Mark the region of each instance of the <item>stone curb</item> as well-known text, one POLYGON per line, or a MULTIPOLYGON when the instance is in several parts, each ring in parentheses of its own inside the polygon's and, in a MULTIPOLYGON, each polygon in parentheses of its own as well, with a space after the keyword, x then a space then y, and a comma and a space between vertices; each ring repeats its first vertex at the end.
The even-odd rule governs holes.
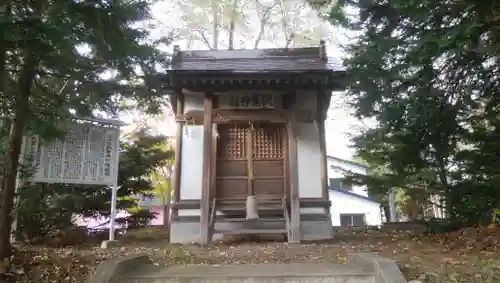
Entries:
POLYGON ((107 283, 111 282, 124 274, 134 270, 139 266, 152 264, 152 261, 150 260, 148 255, 144 253, 129 255, 115 259, 112 259, 104 261, 98 265, 94 274, 93 273, 88 281, 87 279, 87 283, 107 283))
POLYGON ((358 264, 364 268, 369 268, 375 275, 375 283, 407 283, 407 281, 404 277, 394 260, 392 260, 381 256, 376 253, 360 253, 358 254, 349 254, 349 261, 354 262, 358 264))

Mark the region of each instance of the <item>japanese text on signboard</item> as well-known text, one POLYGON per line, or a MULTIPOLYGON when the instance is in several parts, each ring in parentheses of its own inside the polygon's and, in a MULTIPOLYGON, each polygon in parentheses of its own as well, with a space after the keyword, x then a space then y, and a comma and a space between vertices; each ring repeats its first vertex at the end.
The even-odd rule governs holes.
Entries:
POLYGON ((119 151, 118 147, 119 133, 119 128, 103 127, 87 124, 70 123, 63 129, 66 133, 63 139, 56 139, 49 142, 41 142, 37 136, 29 136, 26 140, 26 157, 34 166, 36 170, 30 179, 35 182, 56 183, 90 184, 101 185, 112 185, 116 183, 117 162, 119 151))

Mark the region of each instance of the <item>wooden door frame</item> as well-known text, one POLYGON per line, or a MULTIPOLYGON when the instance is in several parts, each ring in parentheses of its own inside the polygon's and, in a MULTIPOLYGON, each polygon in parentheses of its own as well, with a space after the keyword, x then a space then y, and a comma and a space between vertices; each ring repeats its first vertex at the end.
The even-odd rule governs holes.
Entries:
MULTIPOLYGON (((300 201, 298 187, 298 151, 297 138, 298 122, 295 115, 293 115, 287 119, 281 119, 278 121, 273 121, 271 122, 285 124, 285 132, 287 137, 287 142, 285 142, 285 147, 287 150, 284 155, 285 156, 284 165, 287 174, 284 174, 285 182, 285 195, 289 194, 287 197, 290 207, 290 229, 288 235, 288 241, 291 243, 299 243, 301 239, 300 222, 300 201)), ((258 118, 258 111, 255 115, 253 120, 244 120, 247 122, 265 122, 258 118)), ((215 157, 215 164, 217 164, 217 157, 215 157)), ((207 116, 203 119, 207 122, 207 116)), ((210 124, 211 126, 212 120, 210 116, 210 124)), ((240 121, 232 121, 235 122, 242 122, 240 121)), ((207 201, 207 207, 209 204, 207 201)))
MULTIPOLYGON (((281 126, 284 134, 281 137, 284 146, 283 163, 283 195, 289 202, 291 185, 290 178, 290 172, 289 163, 290 165, 289 156, 289 133, 288 135, 289 130, 286 121, 281 121, 277 122, 273 121, 263 121, 257 118, 259 114, 258 111, 260 110, 255 110, 255 115, 256 116, 255 120, 235 121, 231 121, 235 124, 245 124, 249 122, 257 124, 277 124, 281 126)), ((217 154, 213 154, 212 157, 214 159, 212 164, 214 165, 212 169, 213 170, 212 174, 214 179, 212 191, 212 197, 217 197, 216 193, 217 191, 216 187, 217 171, 217 165, 219 161, 217 154)), ((215 129, 219 130, 220 129, 219 125, 223 124, 227 124, 227 122, 223 123, 218 123, 214 121, 215 129)), ((213 139, 214 144, 213 148, 218 148, 219 139, 213 139)))
POLYGON ((289 159, 290 181, 290 185, 289 189, 290 193, 289 199, 290 205, 290 229, 288 235, 288 243, 299 243, 301 239, 300 226, 300 203, 298 187, 298 156, 297 133, 298 127, 296 119, 292 118, 287 122, 288 135, 289 159))

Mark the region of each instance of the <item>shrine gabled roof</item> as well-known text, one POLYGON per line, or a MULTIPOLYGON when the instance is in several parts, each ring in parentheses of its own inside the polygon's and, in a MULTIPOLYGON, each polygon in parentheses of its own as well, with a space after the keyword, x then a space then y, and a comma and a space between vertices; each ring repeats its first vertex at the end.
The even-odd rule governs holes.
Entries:
POLYGON ((223 72, 246 73, 275 72, 320 72, 343 71, 340 60, 326 57, 324 42, 318 47, 292 48, 258 49, 224 50, 206 50, 182 51, 176 46, 172 62, 172 71, 203 72, 223 72))

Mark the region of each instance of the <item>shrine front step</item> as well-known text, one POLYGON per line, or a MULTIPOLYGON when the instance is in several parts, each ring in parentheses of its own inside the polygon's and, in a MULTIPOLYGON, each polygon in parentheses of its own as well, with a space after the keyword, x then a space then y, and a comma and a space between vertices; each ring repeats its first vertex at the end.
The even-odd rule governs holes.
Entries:
MULTIPOLYGON (((229 205, 217 205, 217 210, 220 211, 225 214, 241 214, 246 212, 246 205, 244 204, 231 204, 229 205)), ((283 208, 281 204, 274 204, 270 203, 272 204, 257 204, 257 210, 259 213, 266 214, 283 214, 284 209, 283 208)))
POLYGON ((154 267, 143 268, 131 274, 119 277, 115 282, 128 283, 233 283, 237 282, 254 283, 368 283, 376 283, 374 273, 355 265, 341 264, 321 264, 299 263, 291 263, 289 264, 254 264, 232 265, 197 265, 175 266, 166 268, 154 267))
POLYGON ((284 217, 278 217, 263 217, 256 219, 249 220, 245 218, 239 217, 225 217, 221 219, 216 219, 214 230, 214 234, 235 235, 245 235, 268 234, 286 234, 287 232, 286 221, 284 217))
POLYGON ((250 235, 271 234, 286 234, 288 230, 284 229, 235 229, 231 230, 216 230, 213 232, 217 234, 230 235, 250 235))

